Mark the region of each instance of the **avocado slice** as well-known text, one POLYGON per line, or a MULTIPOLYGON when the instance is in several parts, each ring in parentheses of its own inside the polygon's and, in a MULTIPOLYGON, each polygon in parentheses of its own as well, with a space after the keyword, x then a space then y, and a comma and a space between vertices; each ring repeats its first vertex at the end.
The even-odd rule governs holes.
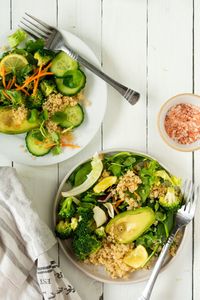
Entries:
POLYGON ((155 221, 155 214, 153 210, 149 207, 144 207, 124 212, 119 214, 108 223, 106 227, 106 232, 109 234, 113 235, 114 238, 117 242, 122 243, 129 243, 135 240, 145 232, 155 221))
POLYGON ((18 121, 17 123, 14 117, 13 108, 11 107, 1 107, 0 110, 0 131, 1 133, 10 134, 17 134, 24 133, 31 130, 32 129, 39 127, 39 123, 38 121, 31 123, 26 119, 22 120, 22 121, 19 125, 18 121))

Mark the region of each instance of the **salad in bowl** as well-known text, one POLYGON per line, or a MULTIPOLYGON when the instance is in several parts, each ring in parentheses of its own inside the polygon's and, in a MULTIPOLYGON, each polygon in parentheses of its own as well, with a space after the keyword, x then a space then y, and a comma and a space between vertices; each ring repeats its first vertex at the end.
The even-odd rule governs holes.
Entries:
MULTIPOLYGON (((98 268, 103 268, 112 279, 125 279, 130 277, 133 273, 150 268, 152 263, 159 254, 173 227, 175 214, 182 204, 183 198, 181 191, 181 180, 171 174, 157 161, 146 155, 130 151, 97 153, 89 160, 78 166, 64 178, 57 195, 54 218, 55 232, 65 252, 79 267, 89 275, 94 274, 94 269, 88 269, 88 265, 98 268)), ((182 238, 181 233, 176 239, 169 252, 169 256, 174 256, 182 238)))
POLYGON ((25 143, 28 151, 34 156, 42 156, 46 155, 50 152, 55 155, 62 153, 62 147, 79 148, 79 145, 74 144, 72 131, 77 127, 81 125, 84 120, 84 110, 82 105, 84 98, 83 92, 86 82, 86 78, 85 74, 80 68, 78 63, 70 58, 66 53, 62 52, 58 53, 44 48, 44 42, 42 39, 30 40, 25 32, 20 29, 8 37, 10 47, 2 53, 0 60, 0 133, 15 135, 25 133, 25 143))

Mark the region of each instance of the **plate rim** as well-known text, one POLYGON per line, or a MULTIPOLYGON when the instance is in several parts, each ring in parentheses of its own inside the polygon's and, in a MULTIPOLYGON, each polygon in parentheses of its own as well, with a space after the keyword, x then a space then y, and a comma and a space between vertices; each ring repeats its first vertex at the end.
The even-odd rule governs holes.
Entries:
MULTIPOLYGON (((146 281, 149 278, 150 274, 149 275, 145 275, 144 278, 136 279, 137 280, 131 279, 126 279, 124 282, 123 279, 100 279, 98 276, 94 275, 85 269, 82 268, 68 253, 61 239, 57 238, 57 240, 61 248, 65 255, 73 264, 76 267, 82 272, 84 273, 91 278, 103 283, 114 284, 124 285, 131 284, 135 284, 146 281)), ((53 231, 56 225, 56 212, 59 199, 63 186, 70 175, 78 166, 86 162, 90 159, 91 159, 91 155, 89 158, 83 160, 77 164, 67 172, 60 184, 53 202, 53 212, 52 210, 53 216, 52 221, 53 229, 53 231)), ((164 168, 170 173, 171 173, 167 167, 157 159, 155 157, 144 152, 140 152, 140 151, 129 148, 107 148, 107 149, 95 152, 99 154, 104 154, 114 152, 120 152, 125 151, 135 153, 133 154, 143 155, 152 159, 154 159, 164 168)), ((169 261, 165 262, 160 271, 160 273, 166 271, 169 266, 173 263, 175 259, 180 253, 182 249, 185 242, 188 231, 186 226, 183 230, 183 235, 182 237, 175 256, 171 257, 169 261)))

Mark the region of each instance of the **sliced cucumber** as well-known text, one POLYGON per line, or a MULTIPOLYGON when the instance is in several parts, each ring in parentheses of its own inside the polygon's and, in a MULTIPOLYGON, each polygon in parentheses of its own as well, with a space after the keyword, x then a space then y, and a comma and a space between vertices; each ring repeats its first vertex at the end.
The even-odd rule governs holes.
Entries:
POLYGON ((56 81, 57 87, 60 92, 64 95, 68 95, 71 96, 77 94, 80 90, 84 88, 86 81, 86 77, 84 73, 80 70, 79 69, 77 70, 71 70, 66 72, 64 77, 62 78, 57 78, 56 81))
POLYGON ((80 104, 78 104, 74 106, 67 106, 64 111, 60 112, 56 112, 51 119, 62 127, 65 128, 73 127, 71 128, 77 127, 83 122, 84 118, 84 114, 83 109, 80 104))
POLYGON ((56 55, 56 56, 52 61, 51 69, 49 70, 54 73, 56 77, 63 77, 65 73, 69 70, 73 70, 78 69, 78 62, 69 57, 65 52, 60 52, 60 53, 56 55))
POLYGON ((49 153, 53 146, 51 147, 50 145, 52 144, 52 140, 49 138, 44 139, 39 130, 33 130, 29 132, 28 132, 25 139, 27 148, 30 153, 35 156, 43 156, 49 153))

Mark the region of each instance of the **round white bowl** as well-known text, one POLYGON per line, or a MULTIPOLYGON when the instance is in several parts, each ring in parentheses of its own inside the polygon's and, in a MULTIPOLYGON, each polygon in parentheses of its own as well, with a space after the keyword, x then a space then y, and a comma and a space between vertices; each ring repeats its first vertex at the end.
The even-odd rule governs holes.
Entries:
POLYGON ((190 144, 186 144, 186 145, 178 143, 169 137, 165 129, 164 123, 165 119, 166 116, 170 108, 178 104, 183 103, 191 104, 200 107, 200 96, 194 94, 186 93, 184 94, 179 94, 171 98, 164 103, 159 111, 157 123, 158 123, 158 127, 160 135, 166 144, 172 148, 173 148, 179 151, 188 152, 194 151, 200 149, 200 139, 195 142, 190 144))
MULTIPOLYGON (((86 274, 90 277, 98 281, 106 283, 117 284, 129 284, 136 283, 147 280, 151 274, 151 270, 140 270, 130 273, 129 277, 124 279, 114 279, 109 276, 104 267, 100 266, 96 266, 91 264, 88 264, 78 261, 76 257, 73 252, 71 245, 71 240, 65 240, 57 239, 62 249, 66 256, 75 266, 86 274)), ((57 210, 59 203, 61 199, 61 192, 70 189, 66 182, 73 171, 80 165, 92 159, 90 157, 72 168, 65 176, 59 187, 54 203, 53 210, 53 229, 56 225, 57 215, 57 210)), ((137 152, 133 150, 129 149, 108 149, 110 150, 105 150, 99 153, 109 154, 111 155, 118 152, 127 151, 139 155, 147 157, 151 159, 155 159, 154 157, 146 155, 145 153, 137 152)), ((165 270, 168 265, 173 261, 175 257, 168 256, 165 261, 161 270, 161 271, 165 270)), ((178 248, 177 255, 181 248, 185 235, 185 231, 183 231, 183 235, 178 248)), ((162 167, 169 171, 169 170, 158 161, 162 167)))

